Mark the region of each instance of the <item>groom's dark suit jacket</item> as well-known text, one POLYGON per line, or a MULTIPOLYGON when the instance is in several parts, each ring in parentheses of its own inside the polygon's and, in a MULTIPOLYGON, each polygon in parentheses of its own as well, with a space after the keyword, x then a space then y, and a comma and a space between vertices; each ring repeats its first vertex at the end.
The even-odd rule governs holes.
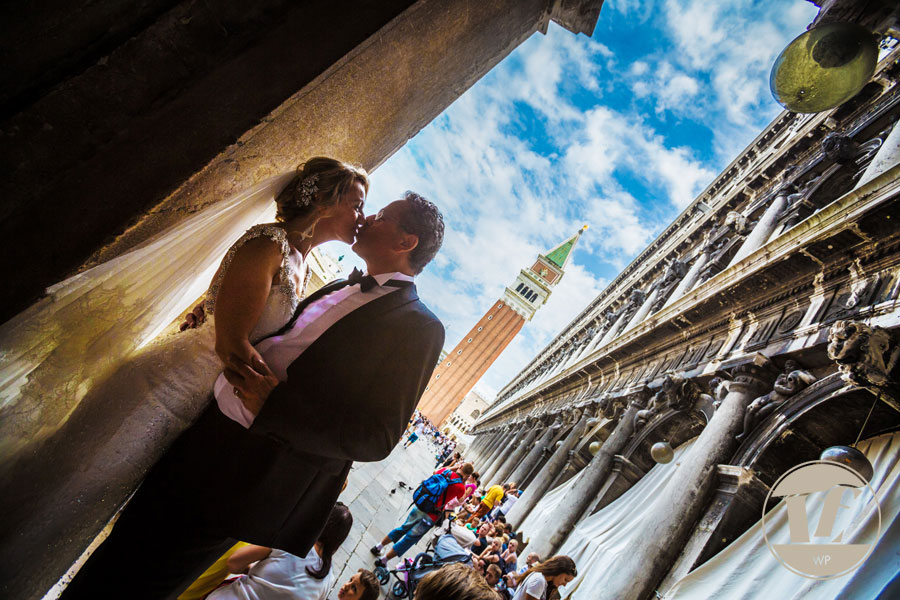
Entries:
MULTIPOLYGON (((198 422, 180 437, 145 482, 175 501, 188 519, 199 519, 204 526, 222 530, 227 536, 305 556, 315 542, 341 490, 352 461, 376 461, 385 458, 399 440, 439 358, 444 340, 444 327, 419 299, 412 284, 372 300, 333 324, 287 368, 288 380, 275 388, 249 430, 223 416, 214 401, 198 422)), ((333 284, 317 292, 316 298, 333 288, 333 284)))

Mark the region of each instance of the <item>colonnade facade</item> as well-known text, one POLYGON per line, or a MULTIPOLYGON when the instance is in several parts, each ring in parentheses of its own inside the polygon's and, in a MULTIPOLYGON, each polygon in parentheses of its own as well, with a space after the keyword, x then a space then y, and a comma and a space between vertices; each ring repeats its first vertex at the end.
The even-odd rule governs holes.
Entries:
POLYGON ((767 489, 789 467, 817 457, 824 448, 900 427, 900 400, 897 389, 900 324, 900 231, 896 221, 900 188, 900 93, 896 49, 862 93, 836 110, 815 115, 781 113, 736 160, 552 342, 504 388, 473 429, 476 439, 469 453, 490 484, 514 480, 525 492, 507 516, 514 526, 521 525, 548 490, 579 474, 554 511, 552 524, 522 550, 547 556, 558 550, 578 523, 625 492, 655 465, 649 449, 659 441, 674 447, 694 438, 694 446, 679 467, 677 488, 666 508, 641 523, 643 543, 611 574, 603 598, 647 598, 661 585, 694 569, 757 521, 767 489))

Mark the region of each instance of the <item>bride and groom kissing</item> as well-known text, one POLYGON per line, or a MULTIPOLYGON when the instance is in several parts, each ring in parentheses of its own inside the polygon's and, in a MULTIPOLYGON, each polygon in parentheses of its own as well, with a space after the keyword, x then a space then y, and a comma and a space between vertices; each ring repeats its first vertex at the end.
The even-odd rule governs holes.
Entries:
MULTIPOLYGON (((413 280, 440 249, 444 230, 443 217, 434 204, 411 191, 370 217, 361 216, 369 179, 363 170, 330 158, 314 158, 301 165, 287 186, 273 194, 277 207, 277 223, 252 227, 227 253, 205 297, 208 337, 219 360, 211 402, 157 462, 118 519, 113 531, 67 587, 63 598, 173 598, 237 539, 305 556, 316 541, 340 493, 353 461, 376 461, 385 458, 398 442, 435 366, 444 342, 444 327, 418 298, 413 280), (308 266, 305 259, 314 246, 330 239, 353 243, 353 250, 365 261, 368 273, 333 282, 301 299, 308 266), (147 572, 138 577, 135 566, 147 572)), ((164 355, 165 343, 149 350, 164 355)))

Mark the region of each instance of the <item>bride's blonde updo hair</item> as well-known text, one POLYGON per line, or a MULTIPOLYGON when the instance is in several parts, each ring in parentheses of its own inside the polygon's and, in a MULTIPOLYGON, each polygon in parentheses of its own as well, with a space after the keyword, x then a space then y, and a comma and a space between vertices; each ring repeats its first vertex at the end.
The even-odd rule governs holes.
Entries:
POLYGON ((276 205, 276 219, 279 223, 315 215, 305 235, 311 235, 316 222, 339 204, 341 196, 357 182, 361 182, 367 195, 369 187, 369 181, 367 173, 363 168, 328 157, 313 157, 297 167, 295 175, 290 182, 275 199, 276 205))

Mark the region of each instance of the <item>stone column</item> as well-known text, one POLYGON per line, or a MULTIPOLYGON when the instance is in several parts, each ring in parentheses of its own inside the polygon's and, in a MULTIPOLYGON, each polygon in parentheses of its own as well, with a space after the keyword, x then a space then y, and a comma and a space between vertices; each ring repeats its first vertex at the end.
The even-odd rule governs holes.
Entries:
POLYGON ((538 440, 514 469, 507 479, 520 485, 540 458, 545 448, 562 424, 562 417, 560 414, 549 427, 546 429, 538 440))
POLYGON ((887 137, 871 162, 854 188, 854 190, 864 185, 886 171, 900 163, 900 128, 895 125, 887 137))
POLYGON ((512 441, 511 437, 512 433, 511 424, 500 429, 486 456, 484 463, 483 468, 479 469, 482 477, 482 481, 486 484, 485 476, 491 471, 509 446, 507 445, 512 441))
POLYGON ((687 574, 723 549, 758 520, 769 488, 747 468, 731 465, 717 465, 717 487, 715 496, 681 553, 676 563, 658 589, 663 590, 667 589, 687 574))
POLYGON ((495 482, 500 483, 508 481, 513 481, 508 477, 515 469, 525 455, 531 448, 540 432, 539 422, 526 425, 517 445, 510 453, 500 468, 493 473, 492 478, 495 482))
POLYGON ((629 330, 639 323, 647 316, 656 300, 659 293, 659 286, 657 285, 652 291, 622 331, 624 332, 629 330))
POLYGON ((473 462, 480 462, 480 459, 483 458, 485 450, 487 450, 490 445, 495 439, 496 431, 489 431, 478 435, 476 440, 469 453, 469 460, 473 462))
POLYGON ((478 470, 483 475, 488 469, 498 458, 503 449, 509 443, 511 434, 511 428, 507 425, 498 430, 486 451, 481 466, 478 470))
POLYGON ((528 487, 527 491, 514 505, 507 516, 507 521, 518 527, 523 522, 537 503, 550 488, 552 484, 568 463, 569 453, 588 430, 588 422, 592 419, 587 411, 575 425, 571 431, 554 451, 551 457, 528 487))
POLYGON ((634 432, 634 418, 636 413, 645 407, 651 395, 649 388, 643 387, 628 396, 631 400, 611 434, 582 473, 579 480, 567 492, 556 511, 554 522, 544 532, 542 538, 532 540, 528 548, 529 552, 536 552, 542 557, 552 556, 562 544, 577 522, 594 501, 610 471, 614 456, 622 451, 634 432))
POLYGON ((530 432, 529 428, 524 424, 520 424, 518 432, 514 434, 512 427, 507 435, 505 444, 501 443, 496 453, 497 457, 482 475, 482 481, 485 486, 492 485, 497 472, 501 470, 506 464, 508 458, 530 432))
POLYGON ((735 264, 765 244, 777 226, 779 217, 788 205, 788 190, 783 188, 776 195, 758 222, 743 243, 728 265, 729 267, 735 264))
POLYGON ((622 325, 628 313, 623 308, 622 312, 600 340, 595 348, 599 348, 602 347, 615 338, 619 329, 622 325))
POLYGON ((642 521, 634 524, 639 530, 636 538, 642 541, 632 549, 627 559, 620 562, 614 572, 610 572, 603 589, 597 591, 597 599, 637 600, 651 596, 690 538, 692 529, 706 507, 712 487, 715 483, 717 466, 729 461, 737 445, 736 436, 742 429, 745 409, 752 400, 771 389, 777 372, 765 356, 757 354, 746 364, 736 367, 726 396, 688 453, 682 458, 677 477, 673 478, 659 495, 659 499, 642 521))
POLYGON ((663 306, 665 308, 690 291, 696 284, 700 277, 703 267, 706 265, 710 255, 710 248, 708 244, 703 247, 700 253, 694 261, 688 272, 667 300, 663 306))

